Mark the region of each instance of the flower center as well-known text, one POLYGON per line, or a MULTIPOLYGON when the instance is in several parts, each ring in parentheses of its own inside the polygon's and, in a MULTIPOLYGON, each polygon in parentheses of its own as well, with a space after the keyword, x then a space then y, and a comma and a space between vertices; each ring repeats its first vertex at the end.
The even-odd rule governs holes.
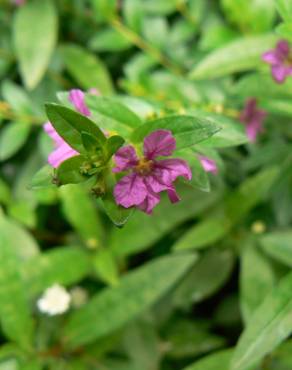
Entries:
POLYGON ((142 157, 144 158, 139 159, 138 164, 135 166, 134 171, 137 173, 141 175, 148 175, 152 171, 154 163, 152 160, 147 160, 149 159, 142 157))

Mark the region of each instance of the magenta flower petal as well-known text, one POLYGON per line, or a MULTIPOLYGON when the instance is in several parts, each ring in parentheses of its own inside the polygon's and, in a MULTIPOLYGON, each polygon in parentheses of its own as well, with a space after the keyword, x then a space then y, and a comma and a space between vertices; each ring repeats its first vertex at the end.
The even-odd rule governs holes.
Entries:
POLYGON ((132 174, 125 176, 115 185, 114 192, 114 196, 117 204, 121 205, 126 208, 140 205, 145 199, 148 194, 148 191, 142 177, 137 174, 133 173, 132 174))
POLYGON ((240 115, 240 121, 245 125, 246 129, 246 133, 250 141, 253 142, 255 141, 258 134, 259 133, 263 131, 263 122, 267 114, 265 111, 257 108, 257 103, 256 99, 252 98, 248 99, 243 110, 240 115))
POLYGON ((164 181, 161 170, 157 169, 156 169, 152 171, 152 173, 147 176, 145 176, 144 181, 148 189, 149 190, 155 193, 159 193, 160 192, 168 189, 171 185, 171 182, 170 175, 164 183, 164 181))
POLYGON ((269 64, 277 64, 279 62, 279 58, 277 54, 276 54, 274 50, 270 50, 272 51, 265 52, 262 56, 262 60, 268 63, 269 64))
POLYGON ((25 4, 26 0, 12 0, 12 4, 13 2, 16 6, 20 6, 25 4))
POLYGON ((148 194, 143 202, 136 207, 140 209, 140 210, 148 214, 152 214, 153 209, 160 201, 160 197, 158 194, 152 193, 148 193, 148 194))
POLYGON ((133 146, 129 145, 119 149, 116 153, 114 157, 115 163, 116 163, 116 167, 111 171, 115 172, 120 172, 131 169, 132 168, 138 163, 138 160, 135 149, 133 146))
POLYGON ((171 202, 171 203, 175 203, 181 200, 180 199, 180 198, 177 193, 174 187, 172 187, 167 190, 168 196, 171 202))
POLYGON ((144 142, 144 154, 147 159, 153 159, 159 156, 170 156, 176 148, 176 141, 172 134, 170 130, 164 130, 160 129, 162 130, 157 130, 145 137, 144 142))
POLYGON ((205 156, 199 155, 199 159, 203 168, 206 172, 210 172, 217 175, 218 171, 217 165, 215 161, 205 156))
POLYGON ((69 95, 69 100, 74 106, 77 111, 82 114, 86 116, 90 116, 91 113, 85 103, 85 96, 84 92, 78 89, 71 89, 69 95))
POLYGON ((64 161, 76 155, 78 155, 78 152, 77 152, 73 149, 65 142, 62 144, 53 151, 48 157, 48 162, 52 167, 56 168, 64 161))
POLYGON ((163 175, 163 182, 165 181, 167 184, 167 177, 169 177, 170 181, 173 182, 177 179, 177 177, 181 176, 190 181, 192 177, 192 173, 190 168, 186 161, 185 161, 181 159, 174 158, 169 159, 161 160, 157 161, 156 167, 161 169, 164 170, 163 175))
POLYGON ((281 65, 273 65, 271 69, 272 71, 272 75, 277 82, 279 83, 283 83, 285 81, 286 77, 289 73, 287 73, 287 68, 285 66, 281 65))
POLYGON ((63 144, 64 142, 63 138, 59 135, 50 122, 48 122, 43 125, 43 127, 44 131, 52 138, 56 146, 59 146, 63 144))
POLYGON ((280 56, 284 58, 286 58, 289 54, 290 49, 288 41, 284 40, 281 40, 277 43, 276 48, 276 53, 280 56))

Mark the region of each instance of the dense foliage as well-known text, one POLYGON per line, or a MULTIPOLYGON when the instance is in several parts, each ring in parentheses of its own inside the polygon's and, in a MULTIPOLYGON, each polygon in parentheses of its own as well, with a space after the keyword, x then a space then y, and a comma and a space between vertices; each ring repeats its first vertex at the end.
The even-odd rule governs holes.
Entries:
POLYGON ((0 5, 0 317, 1 328, 0 370, 292 370, 292 283, 292 155, 292 46, 292 0, 1 0, 0 5), (159 190, 150 184, 150 176, 165 163, 163 157, 180 168, 175 174, 169 170, 158 176, 159 190), (144 157, 124 167, 123 161, 136 155, 125 151, 128 145, 134 145, 139 155, 144 145, 144 157), (123 188, 126 176, 136 176, 139 186, 123 188), (146 180, 148 188, 140 196, 146 180))

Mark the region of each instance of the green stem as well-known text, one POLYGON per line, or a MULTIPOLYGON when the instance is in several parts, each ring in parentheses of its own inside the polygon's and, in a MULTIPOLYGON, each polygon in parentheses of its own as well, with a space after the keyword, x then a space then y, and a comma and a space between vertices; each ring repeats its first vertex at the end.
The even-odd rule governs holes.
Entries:
POLYGON ((181 75, 183 72, 180 67, 175 64, 171 61, 158 49, 153 46, 143 39, 140 35, 136 33, 125 25, 117 18, 113 18, 110 22, 111 26, 118 32, 124 36, 132 43, 136 46, 143 51, 148 54, 166 68, 170 70, 177 75, 181 75))

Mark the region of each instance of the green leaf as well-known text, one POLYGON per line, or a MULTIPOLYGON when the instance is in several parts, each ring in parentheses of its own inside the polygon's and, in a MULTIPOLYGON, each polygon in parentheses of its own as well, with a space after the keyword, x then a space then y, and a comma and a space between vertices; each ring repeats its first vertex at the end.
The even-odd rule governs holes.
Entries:
MULTIPOLYGON (((101 122, 103 122, 103 116, 111 120, 104 121, 112 126, 109 127, 105 126, 101 127, 105 130, 115 130, 115 127, 119 127, 121 125, 125 126, 125 128, 130 129, 140 126, 142 122, 140 118, 131 110, 113 98, 110 98, 95 96, 91 94, 86 94, 86 102, 94 118, 97 111, 101 116, 101 122)), ((98 121, 100 116, 98 114, 96 117, 98 121)))
POLYGON ((97 88, 102 94, 107 95, 113 93, 113 87, 111 79, 108 71, 106 67, 102 61, 95 55, 90 53, 86 50, 77 45, 66 45, 61 48, 61 54, 66 67, 69 72, 72 76, 84 89, 97 88))
POLYGON ((277 40, 276 36, 269 34, 261 35, 261 36, 247 37, 236 40, 212 52, 208 55, 192 69, 190 77, 194 79, 210 79, 225 76, 231 73, 240 72, 257 68, 262 65, 261 55, 267 50, 273 48, 277 40))
POLYGON ((78 282, 88 275, 90 272, 91 268, 89 256, 86 252, 79 248, 73 247, 60 247, 44 253, 29 260, 21 266, 21 276, 31 297, 32 297, 54 284, 57 283, 67 286, 78 282))
POLYGON ((210 191, 210 186, 208 174, 206 172, 203 168, 200 161, 197 157, 197 155, 194 151, 189 148, 181 150, 175 152, 175 156, 183 159, 187 162, 191 169, 192 174, 192 178, 189 182, 188 180, 183 181, 187 184, 206 192, 210 191))
POLYGON ((280 24, 276 29, 276 33, 280 35, 279 36, 286 39, 290 42, 292 41, 292 28, 291 19, 289 22, 280 24))
POLYGON ((46 165, 40 169, 33 177, 30 185, 33 190, 45 188, 51 187, 53 187, 57 186, 53 183, 55 172, 55 171, 53 167, 49 165, 46 165))
POLYGON ((292 230, 288 230, 278 231, 273 232, 265 234, 266 235, 261 236, 260 241, 263 250, 273 258, 286 265, 292 268, 292 230))
POLYGON ((178 251, 186 249, 200 249, 210 245, 214 243, 223 237, 228 231, 230 227, 229 223, 226 219, 218 217, 209 217, 209 218, 194 226, 189 228, 187 232, 180 238, 176 242, 173 247, 173 250, 178 251))
POLYGON ((243 243, 243 247, 241 257, 240 282, 240 290, 241 300, 240 298, 241 311, 245 322, 248 322, 254 312, 274 286, 276 282, 275 274, 271 265, 267 258, 257 248, 254 241, 248 239, 247 242, 243 243))
POLYGON ((57 37, 58 22, 57 13, 53 1, 47 0, 37 1, 39 0, 33 0, 28 2, 24 5, 18 8, 14 21, 13 34, 15 50, 20 66, 20 71, 25 84, 30 89, 35 88, 42 78, 48 66, 56 43, 57 37))
POLYGON ((118 276, 119 274, 117 262, 116 262, 112 252, 108 249, 103 249, 99 251, 98 250, 93 259, 93 265, 96 272, 99 277, 107 284, 112 285, 116 285, 118 282, 119 278, 118 276))
POLYGON ((13 109, 18 112, 21 112, 27 114, 32 114, 36 111, 35 110, 33 103, 28 95, 23 88, 8 80, 7 80, 2 83, 1 88, 2 93, 4 100, 8 102, 13 109))
POLYGON ((106 188, 106 194, 102 197, 101 202, 104 209, 107 215, 116 226, 120 227, 124 226, 129 219, 133 213, 133 208, 127 209, 117 204, 113 195, 114 186, 116 182, 116 177, 112 174, 108 174, 106 179, 107 183, 106 188))
POLYGON ((166 329, 166 333, 164 338, 169 345, 169 350, 166 356, 175 359, 181 359, 193 357, 204 354, 204 353, 216 350, 225 345, 225 341, 224 338, 213 334, 207 330, 206 323, 198 321, 185 319, 176 319, 170 323, 166 329))
POLYGON ((64 140, 74 149, 80 153, 85 153, 85 149, 84 149, 81 135, 83 132, 87 132, 95 137, 102 145, 106 142, 106 138, 98 126, 92 121, 88 118, 82 115, 77 112, 61 105, 55 104, 46 104, 46 111, 49 119, 55 129, 64 140))
POLYGON ((290 22, 292 19, 292 1, 290 0, 276 0, 276 5, 277 9, 281 16, 285 21, 290 22))
POLYGON ((164 46, 165 48, 166 43, 168 40, 168 24, 165 18, 155 16, 157 17, 145 17, 143 20, 143 25, 142 32, 144 35, 146 40, 148 40, 151 44, 155 46, 159 49, 163 49, 164 46))
POLYGON ((123 346, 125 346, 126 352, 129 357, 132 361, 134 368, 144 370, 153 369, 159 369, 159 365, 161 357, 161 352, 159 346, 159 339, 155 329, 156 329, 151 321, 143 318, 143 319, 132 323, 127 325, 123 339, 123 346))
POLYGON ((103 226, 93 201, 82 187, 78 185, 67 185, 60 188, 59 192, 61 199, 64 215, 65 213, 66 218, 78 233, 89 249, 90 248, 94 249, 100 247, 103 243, 104 233, 103 226))
POLYGON ((247 367, 260 360, 274 349, 292 333, 292 300, 291 296, 292 282, 292 273, 289 273, 280 281, 278 285, 265 299, 255 312, 241 336, 237 345, 232 362, 232 370, 245 370, 247 367))
MULTIPOLYGON (((8 205, 11 201, 11 194, 10 189, 8 185, 0 176, 0 204, 8 205)), ((1 211, 0 213, 1 215, 1 211)))
POLYGON ((175 244, 174 250, 190 249, 194 248, 197 249, 204 248, 218 241, 228 233, 232 227, 238 223, 248 212, 266 197, 272 186, 279 175, 279 168, 272 167, 264 170, 249 178, 242 183, 238 189, 227 195, 221 205, 220 205, 207 217, 188 231, 184 237, 175 244), (208 229, 211 232, 208 234, 208 229))
POLYGON ((226 16, 231 22, 236 24, 242 32, 249 33, 259 33, 267 31, 271 29, 273 25, 275 18, 275 7, 274 0, 239 0, 235 1, 231 0, 221 0, 223 7, 226 16))
POLYGON ((96 17, 100 17, 104 20, 109 20, 115 15, 117 7, 117 0, 91 0, 91 3, 95 13, 98 16, 96 17))
POLYGON ((244 125, 240 122, 232 119, 223 115, 196 110, 188 111, 189 114, 194 115, 194 117, 207 120, 211 123, 216 124, 220 129, 216 134, 201 143, 200 142, 200 146, 207 147, 212 147, 216 148, 227 147, 235 146, 244 144, 248 142, 248 139, 246 134, 244 125))
POLYGON ((27 124, 22 122, 10 122, 2 129, 0 137, 0 161, 6 160, 18 152, 25 143, 29 135, 31 127, 27 124))
POLYGON ((16 251, 20 261, 25 261, 39 254, 39 247, 37 243, 33 237, 23 228, 17 223, 3 216, 0 209, 0 246, 4 244, 14 251, 16 251))
POLYGON ((95 35, 90 39, 89 44, 89 48, 95 51, 103 51, 116 52, 124 50, 129 48, 133 45, 131 43, 125 36, 114 29, 106 28, 107 29, 102 29, 95 35))
POLYGON ((154 211, 151 217, 140 212, 136 212, 134 216, 123 229, 113 229, 109 237, 109 245, 117 256, 123 256, 137 253, 151 247, 156 242, 173 229, 187 220, 192 218, 198 215, 207 208, 211 206, 218 198, 218 193, 214 191, 210 193, 204 193, 189 187, 183 186, 178 188, 178 192, 181 196, 182 200, 176 204, 171 204, 164 196, 162 202, 154 211))
POLYGON ((87 180, 89 178, 88 177, 82 174, 80 170, 81 167, 87 159, 83 156, 79 155, 80 156, 74 156, 62 162, 59 166, 56 171, 56 176, 58 184, 59 185, 74 184, 78 184, 87 180))
POLYGON ((113 136, 111 136, 107 141, 107 149, 108 159, 110 159, 124 143, 125 141, 121 136, 115 135, 113 136))
POLYGON ((212 249, 206 252, 198 261, 182 281, 173 294, 173 303, 179 307, 187 307, 192 304, 199 302, 209 297, 224 285, 232 271, 234 263, 234 258, 233 253, 229 250, 212 249), (213 274, 215 270, 217 274, 213 274))
POLYGON ((3 215, 0 215, 0 262, 1 266, 0 283, 0 320, 3 331, 7 338, 17 343, 22 347, 26 349, 30 348, 32 344, 33 328, 33 321, 29 311, 29 308, 27 299, 25 286, 21 278, 19 270, 19 252, 18 248, 14 248, 15 241, 19 244, 20 240, 23 248, 23 239, 15 239, 16 235, 7 232, 14 230, 7 230, 6 227, 11 225, 4 219, 3 215))
POLYGON ((190 255, 185 256, 171 256, 163 257, 146 264, 142 267, 127 274, 116 287, 104 289, 101 293, 96 294, 91 301, 78 311, 72 314, 68 322, 65 326, 64 335, 64 340, 68 348, 74 348, 89 343, 110 333, 118 329, 144 311, 160 299, 184 274, 191 266, 194 261, 194 257, 190 255))
POLYGON ((137 128, 133 133, 131 138, 133 142, 142 142, 145 136, 149 134, 158 129, 163 129, 170 130, 176 139, 176 149, 182 149, 188 147, 207 139, 219 131, 220 127, 206 119, 202 119, 197 117, 187 116, 168 116, 170 117, 161 118, 156 120, 150 121, 137 128))
POLYGON ((96 138, 96 137, 89 133, 85 132, 81 132, 81 137, 83 145, 83 146, 88 153, 90 154, 94 154, 102 149, 100 143, 96 138))
POLYGON ((233 351, 230 349, 226 349, 228 350, 224 350, 210 354, 210 355, 206 356, 192 364, 184 368, 183 370, 219 370, 218 368, 218 364, 220 364, 220 370, 230 370, 230 363, 233 351))

